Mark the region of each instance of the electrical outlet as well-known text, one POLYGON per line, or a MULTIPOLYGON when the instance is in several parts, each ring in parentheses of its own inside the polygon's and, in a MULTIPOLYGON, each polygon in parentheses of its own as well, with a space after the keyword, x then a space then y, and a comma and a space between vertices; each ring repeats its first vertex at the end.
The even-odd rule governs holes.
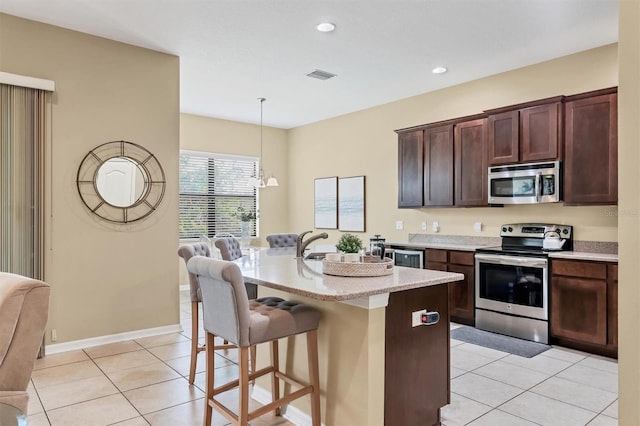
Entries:
POLYGON ((51 341, 53 342, 57 341, 57 333, 56 329, 52 329, 51 332, 51 341))
POLYGON ((421 223, 421 229, 425 231, 427 230, 427 223, 428 222, 424 221, 422 222, 421 223))
POLYGON ((395 222, 396 230, 403 230, 403 221, 399 220, 395 222))
POLYGON ((422 315, 426 315, 428 310, 424 309, 423 310, 417 311, 412 312, 412 327, 414 327, 422 325, 422 315))
POLYGON ((432 223, 432 231, 435 233, 439 232, 439 222, 435 221, 433 222, 432 223))
POLYGON ((482 232, 483 225, 482 222, 478 222, 474 223, 474 231, 478 233, 481 232, 482 232))

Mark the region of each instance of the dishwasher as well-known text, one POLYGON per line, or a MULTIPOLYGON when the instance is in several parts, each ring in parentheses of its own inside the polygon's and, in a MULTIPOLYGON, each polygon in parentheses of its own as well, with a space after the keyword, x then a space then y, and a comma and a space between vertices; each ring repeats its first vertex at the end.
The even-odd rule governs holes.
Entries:
POLYGON ((400 266, 424 269, 424 250, 395 249, 394 249, 394 266, 400 266))

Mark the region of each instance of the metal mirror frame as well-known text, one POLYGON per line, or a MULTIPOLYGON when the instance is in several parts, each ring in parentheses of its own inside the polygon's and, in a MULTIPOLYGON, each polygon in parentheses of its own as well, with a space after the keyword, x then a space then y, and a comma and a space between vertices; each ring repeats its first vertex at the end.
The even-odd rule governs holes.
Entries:
POLYGON ((83 203, 92 213, 107 221, 117 223, 128 223, 140 220, 148 216, 156 210, 164 197, 166 182, 164 171, 156 157, 144 147, 135 143, 122 140, 109 142, 99 145, 90 151, 83 159, 78 169, 76 181, 78 192, 83 203), (142 193, 133 204, 126 206, 115 206, 104 199, 97 187, 98 172, 103 164, 114 158, 123 158, 134 162, 141 170, 144 180, 142 193))

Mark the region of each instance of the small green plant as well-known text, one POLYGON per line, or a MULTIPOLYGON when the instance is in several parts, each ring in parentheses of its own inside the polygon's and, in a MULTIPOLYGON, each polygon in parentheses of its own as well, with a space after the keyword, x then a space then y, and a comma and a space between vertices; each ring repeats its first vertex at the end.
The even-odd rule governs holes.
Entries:
POLYGON ((344 253, 357 253, 363 248, 361 240, 357 236, 347 233, 342 235, 339 241, 336 245, 337 250, 344 253))
POLYGON ((243 207, 239 206, 233 216, 237 218, 242 222, 249 222, 253 220, 257 219, 258 215, 257 211, 245 211, 243 207))

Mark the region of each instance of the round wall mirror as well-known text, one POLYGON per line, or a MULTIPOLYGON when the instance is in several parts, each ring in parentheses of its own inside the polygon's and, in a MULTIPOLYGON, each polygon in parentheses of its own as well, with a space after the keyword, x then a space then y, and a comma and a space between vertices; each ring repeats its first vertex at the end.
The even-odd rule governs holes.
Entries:
POLYGON ((116 207, 131 207, 142 197, 146 188, 146 182, 150 179, 145 175, 146 171, 135 160, 125 157, 116 157, 106 161, 97 169, 96 188, 101 197, 109 204, 116 207))
POLYGON ((127 223, 142 219, 156 210, 163 197, 166 183, 163 170, 155 156, 141 146, 131 142, 123 141, 115 141, 100 145, 89 152, 83 160, 78 170, 77 181, 78 191, 84 204, 93 213, 108 221, 120 223, 127 223))

